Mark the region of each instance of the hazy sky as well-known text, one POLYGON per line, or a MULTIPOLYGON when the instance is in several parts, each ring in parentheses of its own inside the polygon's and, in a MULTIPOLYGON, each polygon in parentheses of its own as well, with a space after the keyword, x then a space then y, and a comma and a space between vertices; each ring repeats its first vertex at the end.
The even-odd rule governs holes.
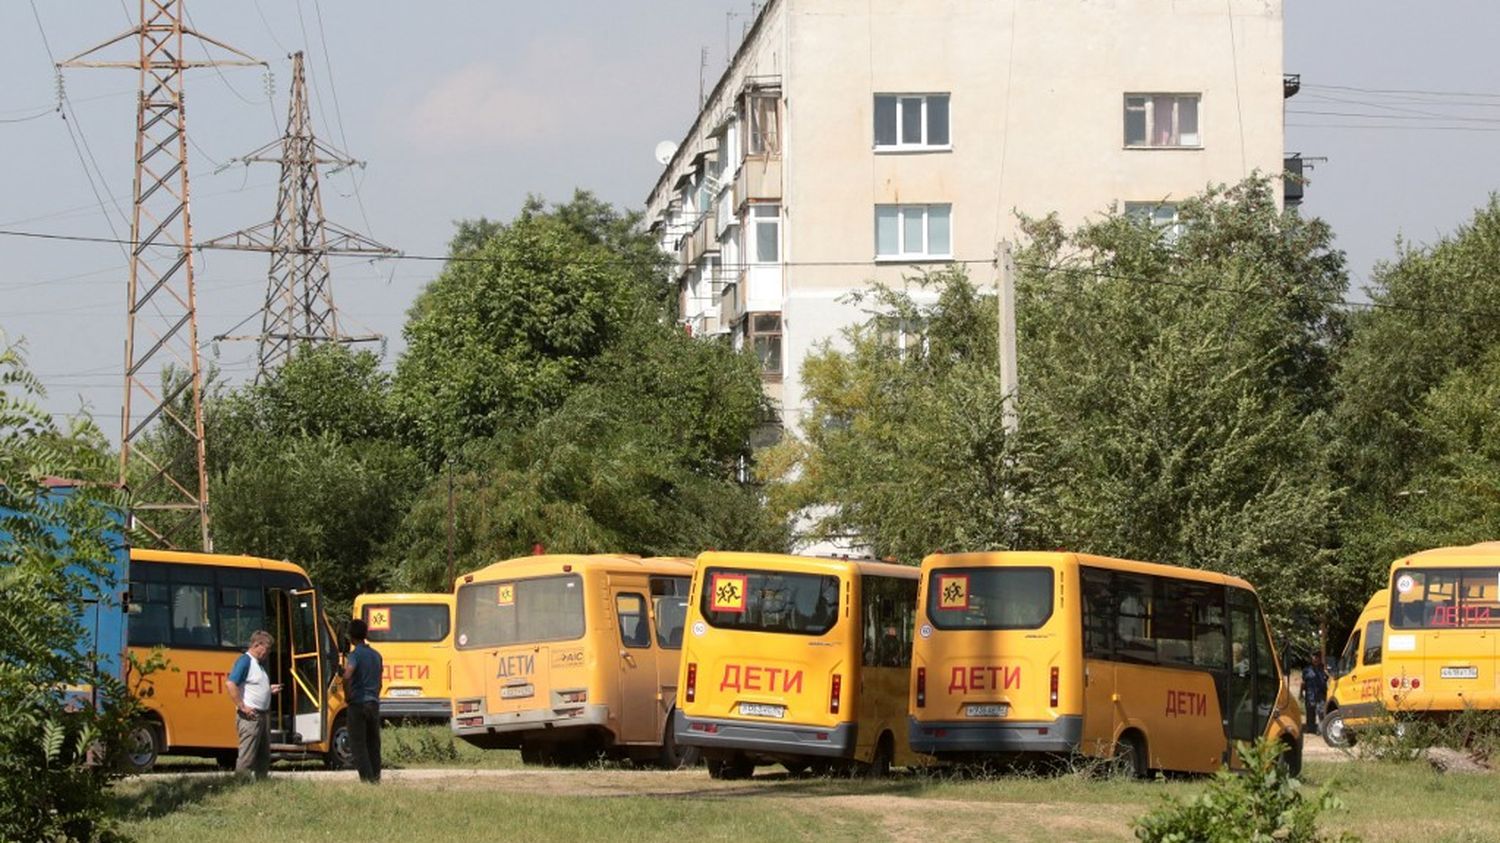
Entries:
MULTIPOLYGON (((286 110, 291 50, 306 49, 318 136, 369 164, 323 180, 328 218, 413 255, 442 255, 455 220, 482 215, 509 219, 529 192, 560 201, 582 186, 621 206, 639 208, 659 172, 651 151, 659 139, 680 140, 697 108, 700 50, 707 47, 710 88, 748 17, 750 0, 556 0, 546 3, 446 0, 417 6, 367 0, 245 0, 188 4, 191 25, 271 63, 271 91, 260 69, 193 70, 187 88, 195 236, 201 240, 267 220, 272 215, 277 172, 273 165, 222 165, 277 137, 286 110)), ((1329 159, 1316 164, 1303 212, 1331 221, 1359 287, 1374 261, 1392 256, 1398 233, 1419 244, 1455 228, 1500 184, 1500 70, 1490 41, 1500 30, 1500 4, 1487 1, 1287 0, 1285 71, 1302 74, 1303 92, 1288 103, 1287 150, 1329 159)), ((75 121, 60 119, 52 63, 132 27, 138 0, 2 0, 0 9, 0 142, 0 230, 128 237, 136 76, 129 70, 68 70, 63 79, 75 121)), ((49 387, 47 410, 64 413, 88 405, 111 437, 117 435, 123 341, 126 263, 119 246, 0 237, 0 326, 11 339, 26 338, 31 367, 49 387)), ((442 265, 431 261, 343 261, 335 263, 335 294, 348 328, 388 335, 387 363, 394 362, 406 305, 442 265)), ((257 311, 265 293, 266 255, 210 252, 199 263, 200 336, 221 334, 257 311)), ((223 343, 206 350, 233 379, 253 372, 254 343, 223 343)))

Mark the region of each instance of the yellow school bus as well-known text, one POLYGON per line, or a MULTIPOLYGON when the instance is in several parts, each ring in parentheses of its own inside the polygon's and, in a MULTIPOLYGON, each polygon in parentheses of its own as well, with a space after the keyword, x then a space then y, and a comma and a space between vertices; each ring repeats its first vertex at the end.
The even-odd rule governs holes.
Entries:
POLYGON ((455 585, 456 609, 452 727, 456 736, 481 748, 519 748, 524 763, 580 763, 601 755, 652 761, 674 768, 688 760, 677 748, 669 728, 692 564, 690 560, 609 555, 538 555, 499 562, 460 578, 455 585))
POLYGON ((451 665, 453 650, 452 622, 454 599, 453 594, 389 593, 372 593, 356 595, 352 614, 368 623, 368 644, 382 655, 383 667, 380 713, 383 718, 429 718, 447 721, 451 716, 451 665))
POLYGON ((1428 550, 1394 561, 1386 587, 1375 593, 1366 605, 1335 668, 1335 683, 1330 690, 1322 736, 1333 746, 1347 746, 1354 741, 1353 731, 1373 720, 1396 714, 1440 719, 1466 709, 1490 710, 1500 708, 1500 652, 1500 541, 1428 550))
POLYGON ((332 629, 320 608, 318 595, 303 568, 289 562, 238 556, 141 549, 131 549, 127 639, 131 654, 143 663, 157 647, 163 647, 169 666, 140 679, 147 719, 143 739, 132 749, 132 766, 147 770, 160 753, 214 758, 223 767, 233 766, 238 748, 234 709, 225 684, 234 660, 246 649, 251 633, 264 628, 276 639, 267 660, 271 683, 284 686, 273 698, 270 732, 273 757, 323 757, 332 767, 351 765, 341 686, 335 679, 337 653, 332 629))
POLYGON ((1236 762, 1232 742, 1263 737, 1283 742, 1287 766, 1299 770, 1302 745, 1300 712, 1285 686, 1270 632, 1252 587, 1242 579, 1205 571, 1064 552, 935 553, 923 561, 909 710, 912 749, 951 761, 1056 754, 1118 759, 1131 773, 1144 777, 1154 770, 1208 772, 1236 762))
POLYGON ((909 765, 919 760, 908 748, 905 708, 918 573, 915 568, 871 561, 750 553, 708 552, 699 556, 689 599, 689 631, 683 653, 674 728, 678 744, 699 748, 714 779, 749 778, 757 764, 778 762, 794 773, 810 768, 854 767, 874 776, 884 775, 893 764, 909 765))

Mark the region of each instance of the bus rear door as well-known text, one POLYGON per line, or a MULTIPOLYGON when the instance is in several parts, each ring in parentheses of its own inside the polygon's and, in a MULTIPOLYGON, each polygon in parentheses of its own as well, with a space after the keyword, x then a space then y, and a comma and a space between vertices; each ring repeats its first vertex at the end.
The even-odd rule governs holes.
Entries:
POLYGON ((272 744, 303 746, 320 742, 324 739, 328 701, 319 631, 320 609, 316 589, 268 589, 268 596, 276 620, 275 649, 276 681, 284 686, 275 699, 276 717, 273 723, 272 744))

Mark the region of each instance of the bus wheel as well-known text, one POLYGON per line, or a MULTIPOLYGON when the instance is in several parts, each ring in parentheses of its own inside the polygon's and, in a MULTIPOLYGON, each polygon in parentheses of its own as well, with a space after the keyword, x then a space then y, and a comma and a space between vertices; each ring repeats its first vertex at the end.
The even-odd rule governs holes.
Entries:
POLYGON ((753 775, 754 764, 742 756, 735 756, 728 759, 710 759, 706 762, 710 778, 722 780, 740 780, 749 778, 753 775))
POLYGON ((863 771, 866 777, 872 779, 881 779, 889 777, 894 755, 894 739, 890 732, 883 732, 879 738, 870 762, 863 771))
POLYGON ((1300 776, 1302 768, 1302 754, 1300 746, 1296 745, 1291 740, 1282 740, 1280 753, 1277 760, 1277 764, 1288 777, 1295 778, 1300 776))
POLYGON ((1139 733, 1132 731, 1123 734, 1116 746, 1114 757, 1116 771, 1136 779, 1149 779, 1149 761, 1144 739, 1139 733))
POLYGON ((1346 749, 1354 745, 1354 737, 1345 722, 1343 712, 1338 709, 1327 712, 1322 724, 1322 737, 1328 746, 1341 749, 1346 749))
POLYGON ((700 759, 700 750, 696 747, 679 747, 676 742, 671 716, 669 716, 663 735, 661 748, 657 761, 657 766, 663 769, 672 770, 682 769, 696 766, 700 759))
POLYGON ((144 773, 150 770, 158 760, 163 744, 162 735, 159 725, 150 719, 138 723, 128 734, 125 748, 124 761, 126 769, 132 773, 144 773))
POLYGON ((236 750, 226 750, 213 753, 213 759, 218 769, 225 771, 230 771, 234 770, 238 759, 238 754, 236 750))
POLYGON ((330 737, 330 749, 324 756, 325 767, 332 770, 351 769, 354 764, 347 717, 342 712, 335 721, 330 737))

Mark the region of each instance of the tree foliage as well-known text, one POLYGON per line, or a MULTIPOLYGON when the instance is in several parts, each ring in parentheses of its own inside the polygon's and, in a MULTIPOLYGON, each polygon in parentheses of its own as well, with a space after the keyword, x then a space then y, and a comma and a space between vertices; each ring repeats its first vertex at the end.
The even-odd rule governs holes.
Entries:
MULTIPOLYGON (((135 706, 119 679, 96 673, 80 619, 96 582, 109 582, 110 560, 121 529, 112 514, 124 512, 124 495, 97 482, 112 475, 112 464, 100 433, 85 419, 61 429, 36 406, 44 391, 27 369, 19 350, 0 337, 0 595, 0 757, 0 840, 85 840, 113 837, 105 790, 121 773, 116 765, 135 706), (69 701, 62 688, 93 687, 101 703, 98 708, 69 701), (47 482, 57 476, 81 482, 71 495, 53 494, 47 482)), ((112 592, 125 586, 114 582, 112 592)))

